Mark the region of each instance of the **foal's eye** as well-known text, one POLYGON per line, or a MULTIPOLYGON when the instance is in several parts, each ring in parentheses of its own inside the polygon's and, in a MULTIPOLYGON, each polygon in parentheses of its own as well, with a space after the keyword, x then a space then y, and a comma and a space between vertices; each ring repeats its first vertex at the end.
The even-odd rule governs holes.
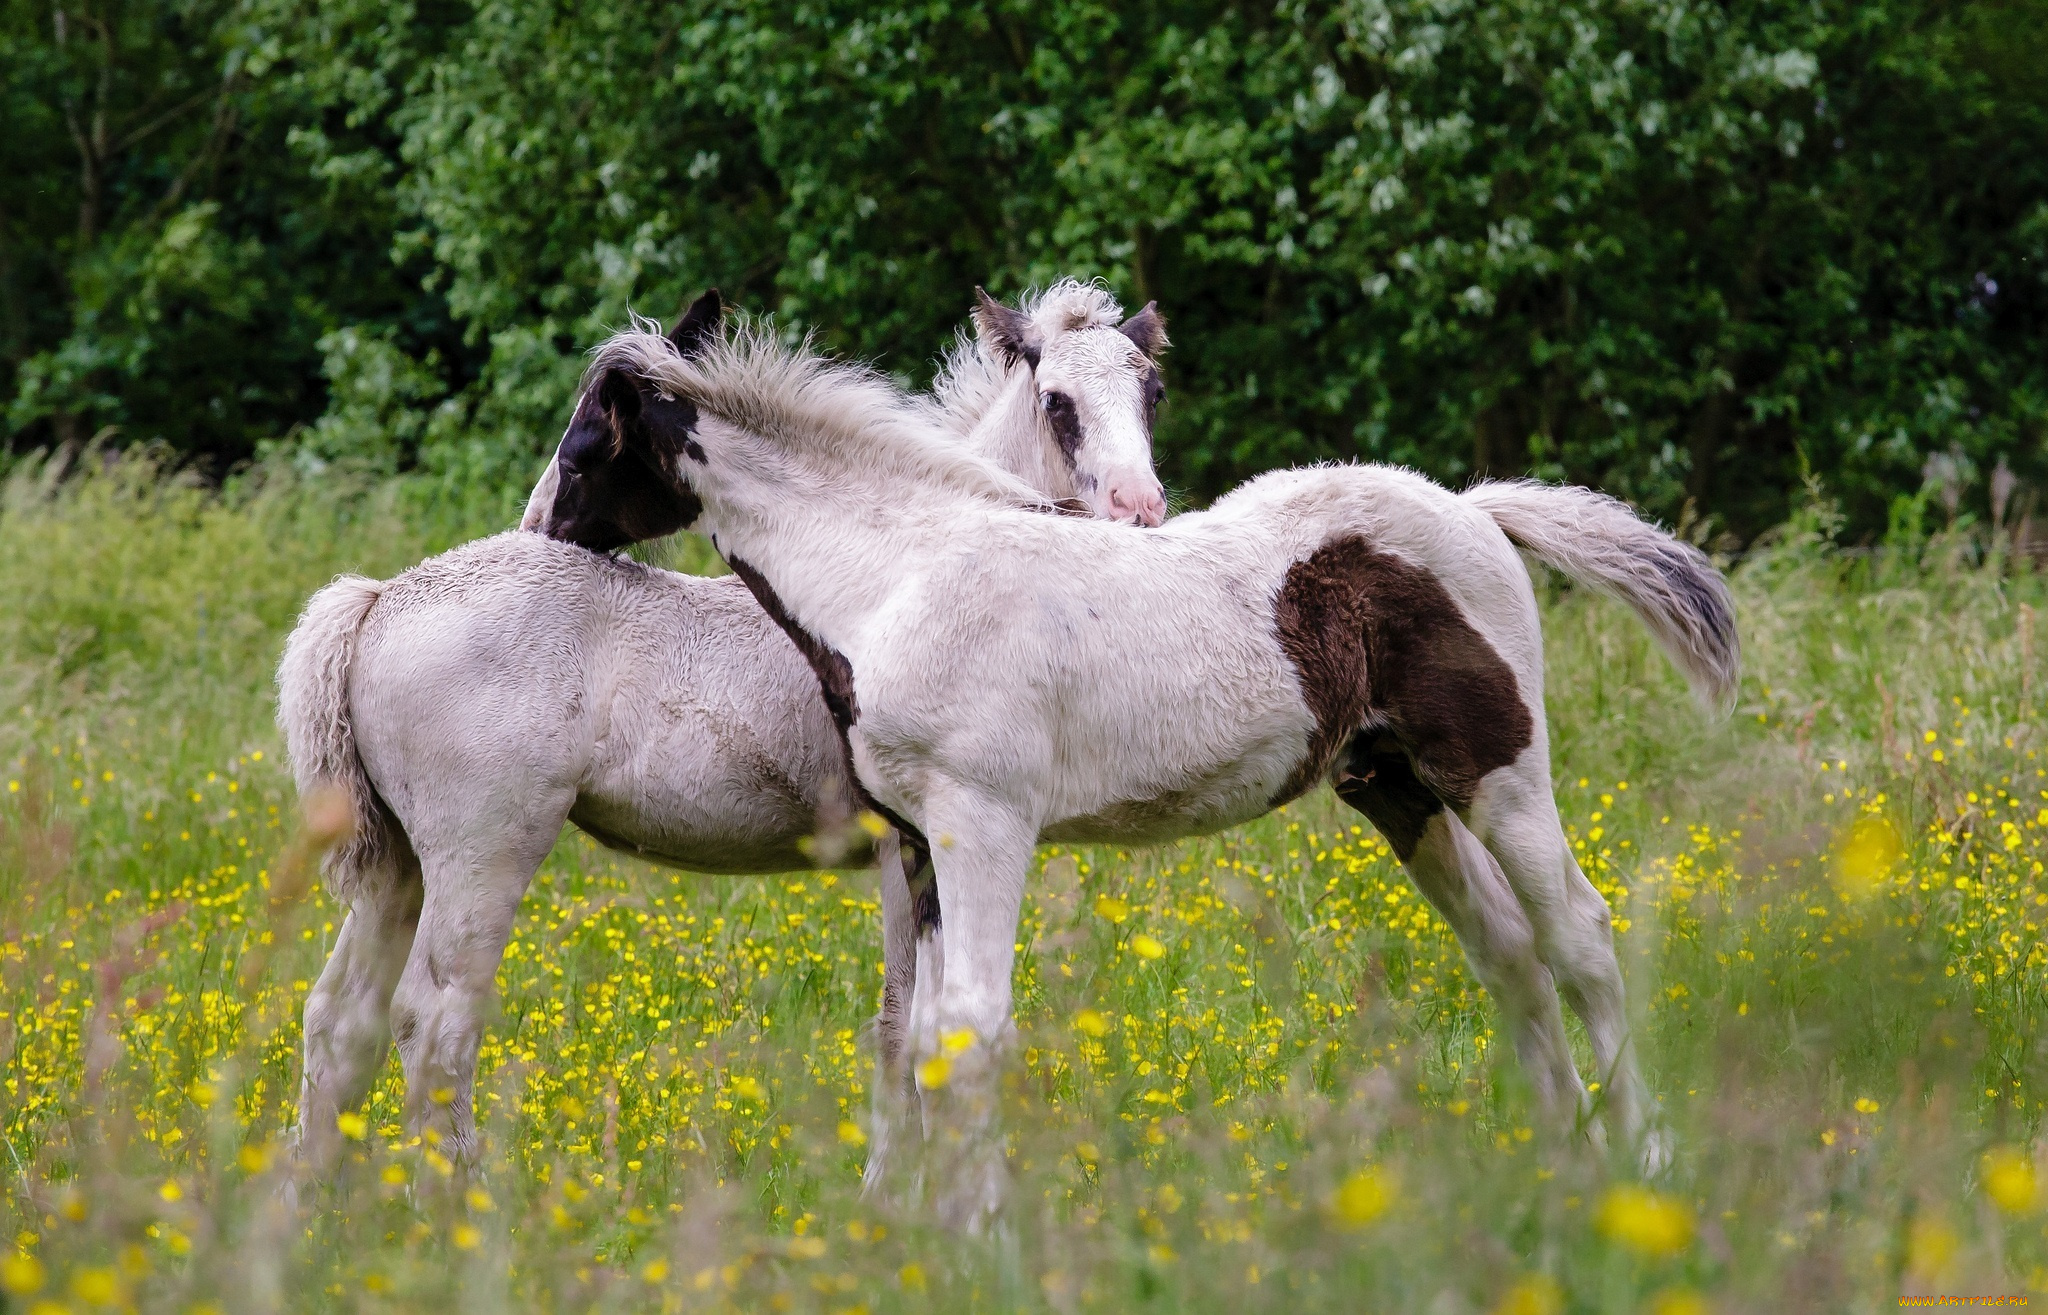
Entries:
POLYGON ((1057 412, 1071 406, 1071 401, 1064 394, 1056 392, 1047 392, 1042 397, 1042 406, 1049 413, 1057 412))

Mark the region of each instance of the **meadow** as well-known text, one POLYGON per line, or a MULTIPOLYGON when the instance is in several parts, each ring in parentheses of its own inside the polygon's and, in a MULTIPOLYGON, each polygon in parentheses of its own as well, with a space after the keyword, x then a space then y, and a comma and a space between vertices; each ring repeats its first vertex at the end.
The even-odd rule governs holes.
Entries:
MULTIPOLYGON (((732 880, 648 868, 566 832, 527 898, 504 968, 478 1090, 486 1163, 474 1178, 405 1133, 395 1060, 360 1115, 343 1117, 349 1161, 332 1187, 293 1191, 283 1143, 297 1090, 297 1013, 340 917, 321 893, 272 720, 271 669, 307 593, 344 568, 386 576, 477 531, 388 484, 341 485, 267 471, 213 492, 132 458, 71 475, 20 464, 0 488, 0 1301, 6 1311, 1358 1310, 1516 1315, 1889 1310, 1918 1297, 2048 1295, 2042 1156, 2048 840, 2040 572, 1968 526, 1878 553, 1837 549, 1823 502, 1733 563, 1747 667, 1735 715, 1708 720, 1623 608, 1545 583, 1557 794, 1581 862, 1612 904, 1646 1070, 1678 1152, 1669 1173, 1641 1182, 1620 1150, 1544 1129, 1455 943, 1363 820, 1321 791, 1248 828, 1159 850, 1042 849, 1016 979, 1021 1035, 1006 1095, 1014 1189, 1004 1225, 984 1238, 937 1229, 912 1186, 886 1201, 860 1195, 871 1069, 863 1031, 880 989, 879 917, 872 878, 860 870, 732 880)), ((663 550, 704 569, 701 545, 663 550)))

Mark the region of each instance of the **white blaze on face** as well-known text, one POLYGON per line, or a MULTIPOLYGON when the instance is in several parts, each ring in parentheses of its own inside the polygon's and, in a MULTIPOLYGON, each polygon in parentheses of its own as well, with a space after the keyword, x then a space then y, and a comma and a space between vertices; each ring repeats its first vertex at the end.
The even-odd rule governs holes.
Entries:
POLYGON ((1096 516, 1152 526, 1162 523, 1166 511, 1163 488, 1153 469, 1151 427, 1158 383, 1156 366, 1115 326, 1096 326, 1059 333, 1046 345, 1035 372, 1042 418, 1073 462, 1077 492, 1096 516))

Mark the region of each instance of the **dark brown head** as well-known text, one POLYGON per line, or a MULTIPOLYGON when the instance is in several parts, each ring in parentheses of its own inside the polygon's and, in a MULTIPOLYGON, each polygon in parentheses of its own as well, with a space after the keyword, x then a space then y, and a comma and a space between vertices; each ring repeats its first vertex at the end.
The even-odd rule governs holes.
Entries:
MULTIPOLYGON (((702 456, 693 436, 698 418, 695 406, 686 399, 664 397, 621 369, 611 368, 589 380, 556 453, 533 492, 520 527, 602 553, 688 529, 702 511, 701 503, 677 474, 678 460, 702 456)), ((685 358, 696 354, 722 321, 722 301, 714 288, 692 304, 668 336, 685 358)))

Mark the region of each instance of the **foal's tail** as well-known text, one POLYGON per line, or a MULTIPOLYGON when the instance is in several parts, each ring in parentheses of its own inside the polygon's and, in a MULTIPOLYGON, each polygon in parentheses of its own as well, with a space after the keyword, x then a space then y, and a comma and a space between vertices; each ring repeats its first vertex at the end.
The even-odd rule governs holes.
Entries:
POLYGON ((1479 483, 1460 496, 1487 513, 1516 545, 1578 583, 1616 596, 1633 608, 1703 702, 1724 712, 1732 705, 1740 672, 1740 645, 1728 584, 1702 552, 1637 517, 1624 503, 1589 489, 1518 480, 1479 483))
POLYGON ((354 575, 343 575, 313 595, 287 641, 278 671, 278 716, 301 801, 311 800, 321 790, 338 792, 348 807, 349 830, 327 857, 325 866, 330 889, 339 901, 348 904, 369 874, 395 865, 410 845, 369 779, 357 751, 349 699, 349 679, 361 623, 385 588, 385 583, 354 575))

